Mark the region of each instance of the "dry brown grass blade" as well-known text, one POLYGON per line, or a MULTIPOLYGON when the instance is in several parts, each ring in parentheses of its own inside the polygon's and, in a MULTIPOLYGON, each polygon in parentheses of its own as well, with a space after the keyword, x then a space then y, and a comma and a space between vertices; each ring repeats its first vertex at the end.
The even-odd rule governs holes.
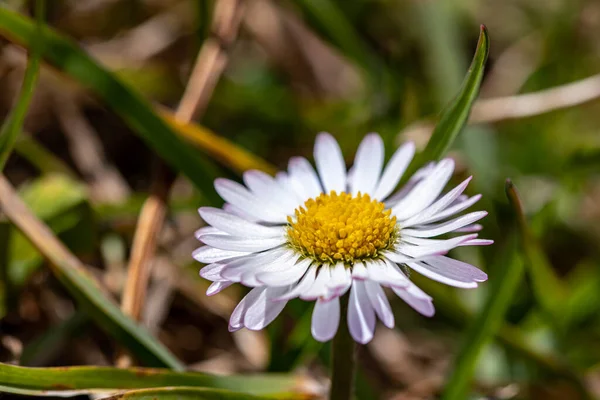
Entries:
MULTIPOLYGON (((474 103, 468 123, 472 125, 486 123, 494 123, 509 120, 530 117, 583 104, 600 98, 600 73, 587 78, 574 82, 535 92, 510 96, 505 96, 478 100, 474 103)), ((416 139, 420 142, 431 134, 436 124, 429 120, 422 120, 414 123, 404 129, 401 135, 416 139)))
MULTIPOLYGON (((194 116, 203 112, 224 69, 228 58, 226 52, 237 36, 244 9, 242 0, 219 0, 214 7, 212 34, 205 42, 200 50, 183 96, 175 115, 175 120, 180 123, 189 123, 194 116)), ((167 212, 168 194, 176 176, 168 172, 168 168, 163 163, 155 180, 155 189, 143 206, 136 229, 128 271, 127 281, 122 299, 122 310, 136 320, 140 320, 150 273, 150 265, 155 253, 157 238, 161 231, 167 212)), ((121 356, 116 363, 122 367, 132 364, 129 356, 121 356)))
POLYGON ((277 171, 275 167, 263 159, 244 149, 238 145, 198 124, 194 123, 186 123, 177 120, 173 112, 160 106, 157 111, 163 118, 168 123, 172 126, 177 133, 210 155, 211 158, 216 160, 236 172, 241 173, 249 169, 257 169, 274 175, 277 171))
POLYGON ((215 5, 213 17, 212 33, 205 41, 199 53, 185 91, 179 106, 175 114, 175 118, 180 121, 187 122, 191 121, 195 116, 203 113, 228 60, 227 50, 236 39, 245 9, 244 0, 219 0, 215 5))
MULTIPOLYGON (((124 312, 136 320, 140 320, 150 271, 149 265, 153 256, 157 239, 167 213, 167 203, 168 193, 173 180, 171 172, 168 177, 161 174, 156 177, 156 183, 151 195, 145 202, 140 213, 134 237, 128 271, 128 275, 122 298, 121 307, 124 312)), ((162 172, 167 172, 166 168, 161 168, 162 172)))
POLYGON ((86 270, 80 260, 76 257, 59 241, 48 227, 35 217, 18 196, 10 184, 4 176, 0 174, 0 208, 10 221, 20 230, 25 233, 28 238, 40 252, 46 256, 54 265, 59 263, 68 264, 69 267, 83 274, 87 274, 86 270))

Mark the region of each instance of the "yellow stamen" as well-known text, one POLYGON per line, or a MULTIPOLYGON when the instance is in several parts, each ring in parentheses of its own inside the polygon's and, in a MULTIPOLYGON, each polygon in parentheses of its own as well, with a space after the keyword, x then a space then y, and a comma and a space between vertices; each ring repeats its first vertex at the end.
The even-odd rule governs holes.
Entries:
POLYGON ((380 251, 390 248, 397 238, 396 217, 391 217, 391 210, 385 210, 384 204, 376 200, 372 200, 368 194, 359 194, 355 197, 346 193, 337 194, 334 190, 328 194, 321 194, 316 198, 307 200, 304 205, 295 210, 295 218, 288 217, 289 227, 287 231, 290 244, 304 255, 318 260, 334 262, 341 260, 349 264, 357 260, 377 257, 380 251))

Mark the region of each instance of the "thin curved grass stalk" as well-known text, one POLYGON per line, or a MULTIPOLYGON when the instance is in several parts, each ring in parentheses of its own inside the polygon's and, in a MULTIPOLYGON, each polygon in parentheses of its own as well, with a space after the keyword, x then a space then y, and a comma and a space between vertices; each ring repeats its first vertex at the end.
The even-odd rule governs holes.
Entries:
POLYGON ((37 0, 35 6, 35 19, 36 17, 35 31, 29 53, 28 63, 25 71, 20 93, 17 99, 16 104, 8 117, 4 122, 0 131, 0 172, 2 171, 14 147, 23 125, 34 91, 40 69, 40 63, 43 51, 44 41, 43 27, 44 23, 45 7, 45 0, 37 0))

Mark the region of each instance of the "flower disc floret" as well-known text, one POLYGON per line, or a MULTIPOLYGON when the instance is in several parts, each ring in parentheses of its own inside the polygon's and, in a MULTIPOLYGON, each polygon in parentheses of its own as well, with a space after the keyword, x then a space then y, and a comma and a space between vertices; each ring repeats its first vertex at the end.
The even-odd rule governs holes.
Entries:
POLYGON ((384 203, 371 199, 370 195, 358 193, 355 197, 347 193, 338 193, 332 191, 328 194, 322 194, 317 197, 307 200, 303 205, 296 209, 294 218, 288 217, 289 226, 287 232, 291 246, 299 251, 305 256, 316 260, 333 262, 343 261, 350 265, 356 260, 371 259, 376 258, 379 252, 392 247, 397 238, 396 217, 391 216, 391 209, 385 209, 384 203))

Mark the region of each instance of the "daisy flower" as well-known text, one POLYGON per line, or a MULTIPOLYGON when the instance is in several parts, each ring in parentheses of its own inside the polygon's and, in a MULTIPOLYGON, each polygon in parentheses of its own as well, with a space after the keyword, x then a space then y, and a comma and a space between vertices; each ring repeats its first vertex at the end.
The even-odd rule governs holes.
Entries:
POLYGON ((397 150, 384 168, 384 144, 379 134, 368 134, 360 144, 352 168, 347 171, 339 145, 330 134, 322 133, 317 136, 314 151, 316 172, 306 158, 296 157, 290 159, 287 172, 278 172, 275 178, 254 169, 243 174, 244 185, 225 179, 215 180, 216 191, 226 202, 223 208, 201 207, 198 212, 208 225, 197 231, 196 237, 205 244, 194 252, 194 259, 207 264, 199 274, 212 282, 206 294, 213 295, 236 282, 253 288, 239 303, 231 315, 228 330, 235 331, 244 327, 253 330, 263 329, 279 315, 289 300, 296 298, 315 302, 311 331, 315 340, 328 341, 337 333, 340 317, 340 297, 350 291, 347 318, 349 331, 356 342, 367 343, 372 339, 377 318, 388 328, 394 327, 394 317, 383 287, 387 287, 425 317, 434 315, 433 299, 409 280, 410 270, 445 284, 461 288, 474 288, 488 276, 472 265, 447 257, 446 253, 457 246, 486 245, 493 242, 476 238, 481 226, 474 223, 487 215, 484 210, 456 216, 480 200, 480 195, 469 197, 462 194, 471 178, 442 195, 443 190, 453 174, 454 163, 450 158, 432 163, 416 172, 400 190, 393 192, 416 152, 414 143, 406 143, 397 150), (451 233, 462 233, 457 236, 447 237, 451 233))

